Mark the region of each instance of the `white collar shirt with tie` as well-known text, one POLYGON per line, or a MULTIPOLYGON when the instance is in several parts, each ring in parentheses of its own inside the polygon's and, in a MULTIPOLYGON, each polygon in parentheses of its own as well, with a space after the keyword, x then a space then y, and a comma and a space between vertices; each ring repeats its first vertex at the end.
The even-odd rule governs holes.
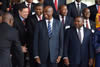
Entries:
POLYGON ((25 4, 28 8, 28 4, 30 4, 29 7, 31 10, 31 3, 29 3, 26 1, 25 0, 25 4))
POLYGON ((50 20, 47 20, 46 18, 46 23, 48 29, 48 22, 50 21, 51 31, 53 28, 53 18, 50 20))
POLYGON ((41 20, 43 19, 43 14, 39 16, 42 18, 40 19, 38 15, 36 15, 36 16, 39 22, 41 20))
POLYGON ((88 29, 91 29, 91 27, 89 19, 84 19, 84 26, 85 28, 87 23, 88 25, 88 29))
POLYGON ((77 3, 79 2, 75 1, 76 8, 78 8, 78 4, 79 4, 79 8, 81 11, 81 2, 77 3))
MULTIPOLYGON (((81 42, 80 40, 81 44, 83 42, 84 34, 84 30, 83 25, 80 29, 81 36, 81 42)), ((77 34, 78 36, 79 29, 77 28, 76 27, 77 34)))
MULTIPOLYGON (((62 20, 63 20, 61 15, 59 15, 60 22, 62 22, 62 20)), ((64 16, 64 23, 65 25, 66 17, 66 16, 64 16)))

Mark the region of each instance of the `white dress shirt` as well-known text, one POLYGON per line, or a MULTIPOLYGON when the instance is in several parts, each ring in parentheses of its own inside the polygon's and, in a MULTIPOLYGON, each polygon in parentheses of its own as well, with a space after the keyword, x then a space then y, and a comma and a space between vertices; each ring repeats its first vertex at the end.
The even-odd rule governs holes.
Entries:
MULTIPOLYGON (((39 22, 40 20, 40 19, 38 15, 36 15, 36 16, 38 20, 39 22)), ((41 15, 41 21, 43 19, 43 15, 41 15)))
POLYGON ((91 27, 89 19, 85 20, 87 19, 84 19, 84 27, 86 27, 86 20, 87 22, 89 30, 90 28, 91 30, 91 27))
POLYGON ((51 29, 52 31, 53 27, 53 18, 50 20, 46 20, 46 24, 48 29, 48 21, 50 21, 51 29))
POLYGON ((28 8, 28 4, 30 4, 29 8, 31 9, 31 3, 29 3, 26 1, 25 0, 25 4, 28 8))
MULTIPOLYGON (((59 14, 60 22, 62 22, 62 16, 60 15, 59 14)), ((64 23, 65 25, 66 17, 66 16, 64 16, 64 23)))
MULTIPOLYGON (((81 35, 81 44, 83 42, 84 34, 84 30, 83 25, 80 29, 81 35)), ((77 34, 77 36, 79 31, 78 28, 76 28, 77 34)))

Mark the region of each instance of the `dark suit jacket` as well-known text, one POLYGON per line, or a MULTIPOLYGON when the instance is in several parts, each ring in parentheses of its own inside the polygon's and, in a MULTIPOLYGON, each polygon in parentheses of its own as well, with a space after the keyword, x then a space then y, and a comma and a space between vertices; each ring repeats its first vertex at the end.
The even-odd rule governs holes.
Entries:
MULTIPOLYGON (((66 16, 66 18, 65 22, 64 27, 68 26, 72 26, 70 27, 74 26, 74 19, 72 17, 68 16, 66 16)), ((59 15, 55 18, 59 20, 60 20, 59 15)))
POLYGON ((2 5, 0 7, 1 10, 6 11, 7 7, 8 9, 9 7, 10 0, 0 0, 1 3, 2 1, 2 5))
MULTIPOLYGON (((44 6, 45 6, 49 5, 53 7, 54 11, 53 17, 54 15, 54 17, 58 14, 58 10, 57 12, 53 1, 54 0, 44 0, 44 6)), ((60 5, 66 4, 66 0, 58 0, 58 9, 60 5)))
POLYGON ((95 30, 96 28, 96 23, 91 20, 90 19, 90 23, 91 29, 95 30))
MULTIPOLYGON (((32 3, 31 6, 31 11, 29 15, 32 15, 32 12, 34 12, 35 3, 32 3)), ((22 2, 22 4, 24 4, 26 6, 25 2, 22 2)), ((19 7, 20 7, 20 6, 19 5, 19 7)))
MULTIPOLYGON (((7 23, 4 22, 0 24, 0 60, 1 58, 0 62, 0 66, 3 67, 11 67, 11 59, 10 52, 11 46, 14 46, 15 49, 13 50, 18 54, 16 58, 19 59, 20 63, 21 61, 21 66, 23 66, 23 60, 24 62, 23 58, 23 54, 21 48, 20 42, 18 38, 18 33, 14 28, 10 27, 7 23)), ((12 55, 13 55, 13 54, 12 53, 12 55)))
MULTIPOLYGON (((76 7, 75 2, 71 2, 73 3, 68 4, 68 15, 74 18, 77 16, 78 16, 78 12, 76 7)), ((81 13, 83 9, 87 7, 87 5, 83 3, 81 3, 81 10, 82 8, 81 13)))
POLYGON ((50 59, 51 63, 56 63, 56 60, 58 56, 62 56, 63 50, 63 27, 61 23, 57 20, 54 19, 53 21, 53 25, 52 36, 53 37, 49 38, 48 33, 46 22, 45 20, 39 22, 36 27, 35 30, 34 36, 34 40, 33 49, 34 57, 37 56, 39 56, 42 64, 45 63, 46 63, 48 56, 50 56, 50 59), (44 53, 46 54, 43 54, 44 53))
POLYGON ((90 20, 94 21, 95 23, 96 15, 98 11, 96 7, 96 5, 91 5, 93 6, 87 7, 90 9, 91 17, 90 15, 90 20))
POLYGON ((17 17, 15 17, 14 20, 14 28, 16 28, 18 30, 19 36, 20 41, 22 45, 25 45, 27 41, 26 32, 27 28, 26 30, 26 25, 24 25, 19 16, 17 17))
POLYGON ((33 53, 32 51, 33 47, 32 48, 33 44, 34 39, 33 41, 35 27, 38 22, 38 20, 36 16, 36 14, 34 15, 32 15, 27 18, 26 21, 27 34, 27 40, 29 51, 33 53))
POLYGON ((94 52, 93 54, 94 50, 93 52, 93 47, 91 39, 92 39, 91 31, 85 28, 84 29, 84 36, 83 41, 81 44, 77 34, 76 28, 72 28, 68 30, 67 30, 66 34, 64 35, 66 35, 65 39, 64 43, 65 41, 64 46, 64 57, 68 57, 69 59, 70 64, 80 64, 80 63, 84 64, 88 64, 88 61, 89 59, 94 57, 94 52))

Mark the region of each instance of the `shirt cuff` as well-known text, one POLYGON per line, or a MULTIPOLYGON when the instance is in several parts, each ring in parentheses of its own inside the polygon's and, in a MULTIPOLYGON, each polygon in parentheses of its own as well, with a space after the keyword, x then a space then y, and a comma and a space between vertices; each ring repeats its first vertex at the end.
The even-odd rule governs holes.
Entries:
POLYGON ((39 56, 35 56, 34 59, 39 58, 39 56))
POLYGON ((68 59, 68 57, 64 57, 63 59, 68 59))

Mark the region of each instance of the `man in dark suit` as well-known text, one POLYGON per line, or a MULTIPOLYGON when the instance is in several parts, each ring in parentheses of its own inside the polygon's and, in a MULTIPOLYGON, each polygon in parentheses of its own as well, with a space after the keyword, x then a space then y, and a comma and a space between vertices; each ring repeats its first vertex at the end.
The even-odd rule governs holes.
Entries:
POLYGON ((100 5, 100 0, 95 0, 95 4, 87 8, 91 9, 90 10, 90 14, 91 12, 90 16, 91 14, 90 19, 95 22, 96 16, 96 15, 98 12, 98 8, 100 5))
POLYGON ((39 67, 57 67, 57 65, 60 61, 63 53, 63 27, 62 23, 59 23, 61 22, 57 20, 52 17, 53 13, 53 8, 50 6, 46 6, 44 9, 44 14, 45 20, 40 21, 37 25, 35 29, 34 38, 34 42, 33 47, 34 57, 36 61, 39 65, 39 67), (43 54, 44 53, 46 54, 43 54))
POLYGON ((94 33, 96 28, 96 23, 90 20, 89 17, 90 19, 90 14, 91 14, 89 9, 87 8, 83 9, 83 10, 82 14, 83 12, 84 23, 84 27, 88 28, 89 29, 94 33))
POLYGON ((64 64, 70 67, 87 67, 89 66, 87 65, 92 66, 93 62, 94 52, 93 54, 94 50, 93 52, 93 47, 91 39, 92 39, 91 32, 89 29, 83 27, 84 22, 82 17, 78 16, 80 17, 76 17, 75 20, 74 24, 75 22, 75 27, 71 28, 67 31, 65 35, 66 35, 65 39, 64 43, 65 41, 64 46, 64 59, 63 57, 64 61, 64 64))
POLYGON ((8 9, 9 7, 10 0, 0 0, 0 9, 4 11, 7 11, 7 7, 8 9))
MULTIPOLYGON (((33 3, 33 0, 26 0, 23 2, 21 3, 28 7, 29 13, 29 15, 31 15, 35 14, 34 9, 35 3, 33 3)), ((20 6, 19 5, 19 7, 20 7, 20 6)))
POLYGON ((74 0, 76 1, 69 4, 68 5, 68 15, 74 18, 77 16, 82 16, 82 10, 88 6, 80 1, 82 0, 74 0))
MULTIPOLYGON (((14 28, 16 28, 18 30, 19 36, 20 41, 22 45, 21 44, 23 52, 26 53, 27 51, 27 47, 26 49, 27 44, 27 40, 26 33, 27 31, 25 19, 27 18, 29 13, 28 14, 28 9, 25 5, 21 4, 20 3, 20 8, 18 10, 19 15, 15 17, 14 18, 14 28)), ((26 60, 25 61, 25 67, 26 65, 26 60)), ((26 58, 26 56, 24 57, 26 58)), ((26 55, 26 54, 25 53, 25 55, 26 55)))
POLYGON ((60 23, 61 21, 64 25, 64 28, 67 29, 73 26, 74 24, 74 19, 72 17, 68 16, 67 12, 68 13, 67 5, 66 7, 66 5, 62 5, 60 6, 58 12, 59 10, 59 15, 56 17, 59 21, 60 19, 60 23))
POLYGON ((66 0, 44 0, 44 6, 45 6, 49 5, 53 7, 54 12, 53 16, 55 17, 58 13, 58 9, 60 5, 62 5, 66 4, 66 0))
POLYGON ((21 64, 19 67, 22 67, 23 65, 23 57, 24 59, 23 55, 20 42, 18 38, 18 34, 17 30, 16 30, 11 26, 13 26, 13 22, 14 20, 12 15, 8 13, 5 13, 3 16, 3 20, 1 21, 3 21, 0 25, 0 60, 1 58, 0 63, 0 67, 12 67, 11 60, 10 52, 11 46, 14 46, 15 49, 13 50, 18 54, 16 58, 19 59, 19 60, 21 64))
POLYGON ((26 25, 27 30, 27 34, 28 38, 27 36, 28 42, 28 48, 30 55, 30 65, 31 67, 36 67, 35 61, 34 63, 33 59, 34 61, 33 52, 33 46, 32 48, 33 44, 34 39, 33 41, 33 39, 34 35, 33 37, 34 33, 34 30, 37 23, 43 19, 43 5, 38 3, 37 5, 36 3, 35 10, 35 14, 31 16, 28 17, 26 21, 26 23, 27 27, 26 25), (35 66, 34 66, 34 65, 35 65, 35 66))

